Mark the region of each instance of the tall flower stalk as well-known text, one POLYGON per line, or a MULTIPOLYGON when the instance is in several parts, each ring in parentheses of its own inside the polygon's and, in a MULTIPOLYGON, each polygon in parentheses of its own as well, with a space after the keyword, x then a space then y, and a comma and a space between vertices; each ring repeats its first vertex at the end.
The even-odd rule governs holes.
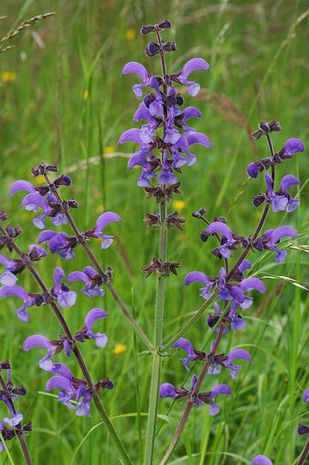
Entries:
POLYGON ((119 142, 136 142, 139 146, 139 150, 131 156, 128 165, 129 169, 139 165, 142 169, 142 173, 138 181, 138 185, 146 190, 148 197, 155 197, 160 211, 146 215, 145 222, 148 226, 156 226, 160 228, 159 243, 159 255, 153 259, 152 263, 143 267, 148 276, 153 272, 157 273, 156 296, 154 315, 154 348, 152 352, 152 366, 144 464, 149 465, 153 463, 154 446, 156 431, 159 391, 163 329, 166 278, 171 272, 177 274, 178 263, 167 262, 167 248, 168 228, 172 226, 180 227, 184 220, 178 217, 178 212, 168 215, 168 203, 173 193, 179 193, 180 183, 176 176, 185 165, 190 166, 196 161, 196 156, 189 151, 190 146, 197 143, 210 147, 210 142, 207 136, 196 131, 187 125, 187 120, 193 117, 200 118, 201 114, 197 108, 193 107, 182 108, 184 101, 183 96, 176 92, 175 84, 181 84, 187 86, 189 95, 194 96, 199 92, 199 86, 196 82, 188 80, 188 76, 194 71, 201 69, 207 70, 209 66, 207 62, 200 58, 194 59, 185 64, 181 72, 176 74, 168 74, 165 55, 176 50, 176 44, 172 42, 166 42, 161 37, 161 32, 171 27, 170 21, 166 20, 159 24, 144 26, 140 29, 143 36, 154 32, 156 36, 156 42, 150 40, 145 51, 148 57, 160 56, 162 76, 151 76, 144 66, 136 62, 128 62, 123 69, 123 74, 133 73, 142 79, 142 84, 134 84, 133 89, 135 95, 143 100, 134 116, 135 121, 146 120, 146 124, 142 124, 141 129, 130 129, 121 135, 119 142), (150 88, 151 92, 143 96, 144 87, 150 88))

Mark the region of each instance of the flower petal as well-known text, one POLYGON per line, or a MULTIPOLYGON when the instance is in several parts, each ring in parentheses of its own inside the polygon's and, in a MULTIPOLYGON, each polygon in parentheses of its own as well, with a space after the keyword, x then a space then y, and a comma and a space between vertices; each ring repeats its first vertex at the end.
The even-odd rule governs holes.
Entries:
POLYGON ((200 144, 205 146, 208 148, 209 148, 213 145, 212 144, 209 138, 204 134, 199 132, 195 132, 195 131, 190 134, 186 135, 187 141, 189 146, 195 144, 200 144))
POLYGON ((248 361, 248 362, 251 361, 251 357, 249 353, 245 350, 241 349, 233 349, 228 355, 228 361, 231 362, 235 360, 240 359, 248 361))
POLYGON ((287 140, 284 145, 284 155, 290 157, 291 157, 296 153, 303 152, 304 150, 304 145, 302 141, 300 139, 296 138, 291 138, 287 140))
POLYGON ((60 376, 54 376, 48 380, 47 384, 46 385, 44 390, 49 391, 53 389, 62 389, 68 392, 74 392, 74 388, 70 381, 66 378, 62 376, 58 375, 60 376))
POLYGON ((17 180, 19 181, 15 181, 11 186, 9 191, 9 195, 12 195, 19 191, 26 191, 30 193, 33 192, 35 192, 35 188, 30 182, 23 180, 17 180))
POLYGON ((204 70, 208 70, 209 68, 209 64, 204 59, 200 58, 195 58, 190 60, 186 63, 182 69, 181 73, 181 77, 186 79, 191 73, 197 70, 203 69, 204 70))
POLYGON ((290 226, 281 226, 273 230, 271 237, 271 243, 273 244, 277 244, 275 243, 279 242, 282 237, 289 237, 296 238, 298 235, 297 231, 292 227, 290 226))
POLYGON ((273 465, 272 461, 270 459, 263 455, 259 455, 255 457, 252 462, 252 465, 273 465))
POLYGON ((53 347, 51 344, 49 339, 44 336, 40 335, 32 335, 26 339, 24 343, 23 348, 24 351, 28 351, 36 347, 40 347, 44 348, 48 350, 52 348, 53 347))
POLYGON ((91 330, 93 325, 98 319, 105 318, 109 316, 103 309, 99 308, 93 308, 93 309, 89 311, 85 319, 85 325, 89 331, 90 330, 91 330))
POLYGON ((291 186, 300 184, 300 182, 298 178, 292 175, 287 175, 283 177, 280 184, 280 189, 287 191, 291 186))
POLYGON ((112 222, 119 222, 121 219, 121 217, 115 213, 113 212, 106 212, 99 216, 99 217, 96 222, 96 232, 100 232, 104 229, 106 225, 112 222))
POLYGON ((188 339, 184 338, 179 338, 173 345, 174 348, 181 348, 187 352, 189 356, 195 355, 194 349, 192 344, 188 339))
POLYGON ((176 394, 176 387, 169 383, 165 383, 160 386, 160 397, 164 398, 169 397, 174 397, 176 394))
POLYGON ((232 393, 231 389, 230 388, 227 384, 218 384, 211 389, 211 393, 210 395, 211 399, 214 399, 216 396, 221 395, 231 395, 232 393))
POLYGON ((307 388, 304 393, 303 396, 303 401, 305 402, 309 402, 309 388, 307 388))
POLYGON ((184 279, 184 284, 187 285, 191 284, 193 282, 200 282, 204 284, 209 284, 211 283, 208 276, 201 272, 195 271, 188 273, 184 279))
POLYGON ((226 224, 222 222, 217 221, 210 224, 207 229, 207 233, 209 234, 213 234, 217 233, 220 234, 229 240, 231 240, 233 239, 232 235, 232 231, 226 224))
POLYGON ((119 137, 118 143, 120 144, 128 142, 133 142, 142 145, 143 143, 141 137, 141 130, 136 128, 132 128, 132 129, 127 130, 121 134, 120 139, 119 137))
POLYGON ((145 67, 141 64, 137 62, 128 62, 123 68, 121 73, 124 75, 129 74, 135 74, 141 78, 144 82, 148 79, 149 76, 147 71, 145 67))
POLYGON ((252 278, 247 278, 241 281, 241 282, 239 285, 240 288, 244 291, 258 290, 259 292, 264 293, 265 293, 266 289, 264 284, 261 280, 257 278, 251 277, 252 278))

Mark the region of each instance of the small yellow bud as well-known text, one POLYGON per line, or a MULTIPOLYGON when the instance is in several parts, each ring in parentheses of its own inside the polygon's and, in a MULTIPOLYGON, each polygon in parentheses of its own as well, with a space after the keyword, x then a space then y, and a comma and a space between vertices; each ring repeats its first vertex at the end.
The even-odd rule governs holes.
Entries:
POLYGON ((173 205, 173 208, 177 210, 182 210, 185 206, 186 205, 185 201, 181 200, 175 200, 172 205, 173 205))
POLYGON ((136 29, 130 28, 128 28, 125 33, 125 36, 127 40, 133 40, 136 36, 136 29))
POLYGON ((11 82, 15 80, 16 78, 16 73, 14 72, 6 71, 1 73, 1 80, 4 82, 11 82))

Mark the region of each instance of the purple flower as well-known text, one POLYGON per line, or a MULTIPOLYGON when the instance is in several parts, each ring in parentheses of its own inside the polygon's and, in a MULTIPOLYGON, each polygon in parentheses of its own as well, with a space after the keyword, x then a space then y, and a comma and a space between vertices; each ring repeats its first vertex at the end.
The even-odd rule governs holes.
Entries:
POLYGON ((234 240, 232 231, 224 222, 217 221, 210 224, 207 228, 202 234, 202 240, 205 242, 210 235, 216 235, 220 234, 222 238, 221 241, 221 245, 213 250, 212 251, 213 254, 219 257, 230 258, 232 254, 231 250, 234 246, 236 241, 234 240))
POLYGON ((258 251, 267 250, 271 250, 276 252, 275 261, 278 263, 284 262, 287 256, 287 252, 280 249, 275 245, 280 242, 283 237, 289 237, 296 238, 298 234, 294 228, 290 226, 281 226, 275 229, 270 229, 266 231, 263 235, 256 239, 254 246, 258 251))
POLYGON ((39 234, 38 239, 39 244, 46 242, 48 242, 48 247, 51 253, 55 253, 59 255, 66 260, 69 260, 75 257, 73 250, 77 243, 75 238, 72 238, 63 232, 58 232, 51 230, 47 230, 39 234))
POLYGON ((99 319, 103 319, 109 316, 103 309, 99 308, 94 308, 90 310, 86 316, 83 328, 75 334, 75 338, 82 343, 86 339, 95 339, 96 345, 101 348, 105 347, 108 341, 108 336, 104 333, 93 333, 92 328, 95 322, 99 319))
POLYGON ((192 96, 196 96, 200 89, 200 85, 194 81, 190 81, 186 78, 193 72, 197 70, 209 70, 209 64, 203 59, 199 58, 195 58, 188 61, 183 67, 180 73, 171 75, 171 79, 175 81, 188 87, 188 93, 192 96))
POLYGON ((292 158, 296 153, 303 152, 304 150, 304 146, 303 142, 299 139, 295 138, 291 138, 286 141, 283 148, 282 153, 283 151, 284 158, 292 158))
POLYGON ((103 240, 101 246, 104 249, 108 248, 112 243, 114 238, 113 236, 103 234, 102 232, 103 230, 109 223, 114 222, 118 222, 121 220, 120 216, 113 212, 106 212, 101 215, 97 218, 95 230, 92 236, 93 237, 102 238, 103 240))
POLYGON ((183 387, 178 389, 173 385, 169 383, 165 383, 160 386, 160 397, 165 398, 170 397, 174 399, 178 399, 187 397, 190 397, 193 401, 194 406, 200 406, 204 404, 209 404, 210 406, 208 413, 211 417, 219 413, 222 408, 214 402, 215 398, 220 395, 231 395, 231 390, 229 386, 225 384, 219 384, 215 386, 208 392, 204 392, 194 393, 195 386, 197 382, 197 378, 196 375, 193 375, 191 383, 191 389, 189 390, 183 387))
POLYGON ((273 180, 271 175, 265 173, 265 178, 267 190, 267 196, 272 205, 272 209, 274 212, 281 211, 293 212, 298 206, 299 200, 291 197, 288 191, 291 186, 298 185, 301 183, 295 176, 291 175, 287 175, 282 178, 280 185, 280 189, 274 193, 273 188, 273 180))
MULTIPOLYGON (((9 425, 9 426, 14 427, 21 423, 21 422, 23 419, 23 415, 18 412, 12 412, 14 411, 10 408, 12 414, 11 418, 6 418, 8 417, 3 418, 3 421, 9 425)), ((8 404, 9 406, 9 403, 8 404)))
POLYGON ((70 307, 74 305, 76 301, 76 293, 73 291, 69 291, 71 290, 67 286, 62 283, 62 279, 66 276, 64 272, 60 267, 56 267, 54 271, 54 286, 52 292, 57 298, 58 304, 62 307, 70 307))
POLYGON ((303 401, 305 402, 309 402, 309 388, 307 388, 304 393, 303 396, 303 401))
POLYGON ((200 294, 206 301, 211 295, 211 290, 215 287, 216 283, 216 280, 208 277, 208 276, 201 272, 195 271, 189 273, 185 276, 184 283, 186 285, 188 285, 194 282, 200 282, 206 285, 205 286, 205 287, 200 288, 201 294, 200 294))
POLYGON ((219 395, 226 395, 228 396, 232 394, 231 390, 229 386, 225 384, 218 384, 211 389, 210 394, 210 408, 208 409, 208 413, 210 416, 214 416, 218 414, 220 412, 221 408, 221 407, 214 402, 214 399, 219 395))
POLYGON ((186 358, 182 358, 180 359, 182 362, 186 370, 189 370, 188 362, 191 361, 198 359, 198 354, 194 349, 192 344, 188 339, 184 338, 179 338, 173 345, 174 348, 181 348, 186 351, 188 355, 186 358))
POLYGON ((46 371, 50 371, 54 367, 54 363, 52 362, 51 357, 56 354, 59 350, 59 345, 43 336, 39 335, 34 335, 27 338, 24 343, 23 348, 24 351, 28 351, 34 348, 39 347, 47 349, 47 355, 39 361, 40 368, 46 371))
POLYGON ((272 461, 270 459, 263 455, 259 455, 255 457, 252 462, 252 465, 273 465, 272 461))
POLYGON ((141 64, 137 62, 129 62, 123 67, 122 72, 123 75, 130 74, 134 74, 138 76, 142 81, 142 83, 140 84, 135 84, 132 88, 134 93, 138 98, 142 98, 143 94, 143 88, 147 86, 149 86, 149 82, 150 78, 148 73, 145 67, 141 64))
POLYGON ((235 379, 237 374, 241 367, 240 365, 236 365, 232 363, 236 360, 240 359, 249 362, 251 361, 251 357, 249 353, 245 350, 241 349, 233 349, 228 355, 227 361, 223 362, 224 366, 225 366, 231 370, 231 375, 232 379, 235 379))
POLYGON ((49 391, 55 389, 59 389, 58 397, 58 401, 76 411, 76 415, 81 416, 85 415, 90 416, 90 404, 92 396, 87 389, 84 381, 75 379, 69 369, 64 365, 58 363, 54 371, 59 373, 48 380, 44 390, 49 391))
POLYGON ((92 266, 86 266, 83 271, 84 272, 78 271, 74 271, 69 274, 67 280, 69 284, 76 281, 81 281, 85 283, 84 287, 81 291, 89 298, 97 296, 103 296, 105 291, 99 287, 102 281, 101 277, 97 273, 92 266))
MULTIPOLYGON (((236 314, 236 308, 234 307, 234 308, 230 309, 228 313, 224 318, 224 322, 230 324, 232 330, 235 331, 239 331, 245 328, 246 324, 246 322, 241 316, 236 314)), ((221 310, 219 305, 215 302, 214 304, 215 314, 212 314, 208 317, 207 322, 209 327, 212 328, 215 326, 221 316, 221 310)), ((224 332, 225 334, 228 330, 228 327, 225 323, 224 332)), ((219 328, 217 327, 215 331, 218 332, 219 328)))
POLYGON ((0 263, 4 266, 6 271, 0 275, 0 283, 4 285, 11 286, 15 284, 16 284, 17 278, 15 274, 17 265, 15 260, 12 260, 8 258, 1 254, 0 255, 0 263))
POLYGON ((0 298, 11 296, 20 298, 23 302, 22 306, 16 310, 17 316, 20 320, 24 322, 28 322, 30 318, 29 314, 25 310, 33 305, 34 305, 34 300, 24 289, 17 285, 13 285, 11 286, 4 286, 0 288, 0 298))

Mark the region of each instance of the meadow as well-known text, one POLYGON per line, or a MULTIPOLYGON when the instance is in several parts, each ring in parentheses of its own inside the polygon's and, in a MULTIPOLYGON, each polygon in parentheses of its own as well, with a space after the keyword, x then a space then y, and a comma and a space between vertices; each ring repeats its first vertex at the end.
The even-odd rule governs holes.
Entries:
MULTIPOLYGON (((117 144, 120 133, 133 126, 132 117, 138 103, 131 90, 134 79, 121 76, 121 70, 126 61, 139 61, 159 74, 159 60, 150 60, 143 55, 147 40, 139 34, 140 26, 169 18, 174 26, 168 36, 177 43, 177 52, 167 56, 168 69, 179 70, 186 60, 199 55, 210 63, 210 71, 199 75, 201 90, 194 100, 188 95, 185 102, 196 106, 203 112, 203 120, 194 121, 194 127, 208 135, 214 144, 210 151, 198 145, 196 164, 183 170, 181 190, 184 195, 175 197, 170 206, 187 219, 183 231, 173 230, 169 233, 168 260, 182 263, 177 275, 168 279, 163 340, 167 340, 191 316, 201 303, 197 286, 183 286, 183 277, 194 268, 212 276, 219 266, 210 253, 212 244, 200 242, 201 224, 190 215, 201 207, 207 208, 207 217, 225 216, 233 229, 251 235, 261 213, 252 207, 251 200, 264 181, 249 179, 245 167, 255 159, 267 156, 265 143, 249 137, 260 121, 280 120, 282 131, 274 134, 273 143, 278 150, 292 136, 308 141, 308 63, 307 56, 309 4, 304 0, 217 1, 201 0, 86 0, 82 1, 46 0, 1 0, 0 12, 1 37, 24 19, 43 12, 54 11, 54 15, 24 31, 13 41, 15 47, 0 55, 0 143, 1 177, 0 206, 8 211, 10 223, 22 225, 24 232, 19 241, 21 247, 36 241, 38 230, 30 223, 34 215, 19 208, 20 196, 8 197, 7 192, 14 179, 31 180, 31 169, 43 161, 59 164, 60 170, 72 178, 71 194, 80 204, 73 216, 81 229, 91 228, 102 211, 116 211, 123 220, 109 229, 117 237, 112 247, 102 252, 97 240, 93 248, 103 267, 112 266, 115 287, 147 335, 152 339, 155 290, 155 276, 146 277, 141 268, 158 253, 158 232, 143 225, 144 214, 155 211, 155 200, 145 200, 145 191, 136 185, 137 171, 126 169, 131 147, 117 144)), ((233 395, 225 400, 220 415, 210 418, 202 408, 194 409, 169 465, 250 465, 252 458, 259 453, 270 457, 275 465, 295 465, 307 439, 296 434, 298 423, 308 423, 308 407, 302 401, 303 391, 309 386, 308 253, 308 200, 306 196, 309 171, 306 149, 280 168, 282 175, 292 172, 302 181, 299 191, 300 206, 294 213, 271 215, 266 227, 290 224, 300 233, 297 240, 287 241, 288 258, 284 264, 275 264, 270 253, 251 253, 254 276, 264 279, 268 294, 258 296, 246 315, 247 331, 227 333, 225 346, 247 349, 254 360, 249 364, 244 364, 237 379, 231 382, 233 395)), ((28 395, 19 400, 19 409, 33 425, 33 431, 27 438, 33 464, 102 465, 119 463, 117 451, 93 407, 90 417, 78 417, 58 402, 56 396, 44 391, 47 375, 37 367, 38 351, 23 352, 22 344, 29 335, 37 333, 53 338, 61 331, 48 307, 32 308, 30 325, 16 320, 14 299, 0 299, 0 360, 12 361, 14 381, 27 387, 28 395)), ((111 315, 103 324, 110 341, 103 351, 90 344, 81 348, 95 378, 111 377, 115 389, 103 393, 103 402, 135 465, 142 465, 151 371, 151 359, 110 295, 92 301, 111 315)), ((162 457, 179 421, 184 404, 160 399, 154 464, 162 457)), ((66 262, 51 254, 36 266, 51 284, 50 269, 60 264, 67 273, 85 267, 86 257, 81 249, 75 260, 66 262)), ((173 357, 164 357, 161 380, 181 386, 188 377, 178 360, 178 353, 172 351, 173 357)), ((208 347, 211 334, 206 321, 206 315, 185 335, 201 349, 208 347)), ((74 308, 64 309, 71 327, 78 328, 91 304, 81 293, 74 308)), ((9 441, 9 453, 0 454, 0 464, 20 465, 22 458, 17 441, 9 441)), ((18 283, 35 293, 36 287, 29 274, 23 272, 18 283)), ((222 372, 215 382, 226 383, 229 374, 222 372)), ((74 363, 67 363, 78 374, 74 363)))

